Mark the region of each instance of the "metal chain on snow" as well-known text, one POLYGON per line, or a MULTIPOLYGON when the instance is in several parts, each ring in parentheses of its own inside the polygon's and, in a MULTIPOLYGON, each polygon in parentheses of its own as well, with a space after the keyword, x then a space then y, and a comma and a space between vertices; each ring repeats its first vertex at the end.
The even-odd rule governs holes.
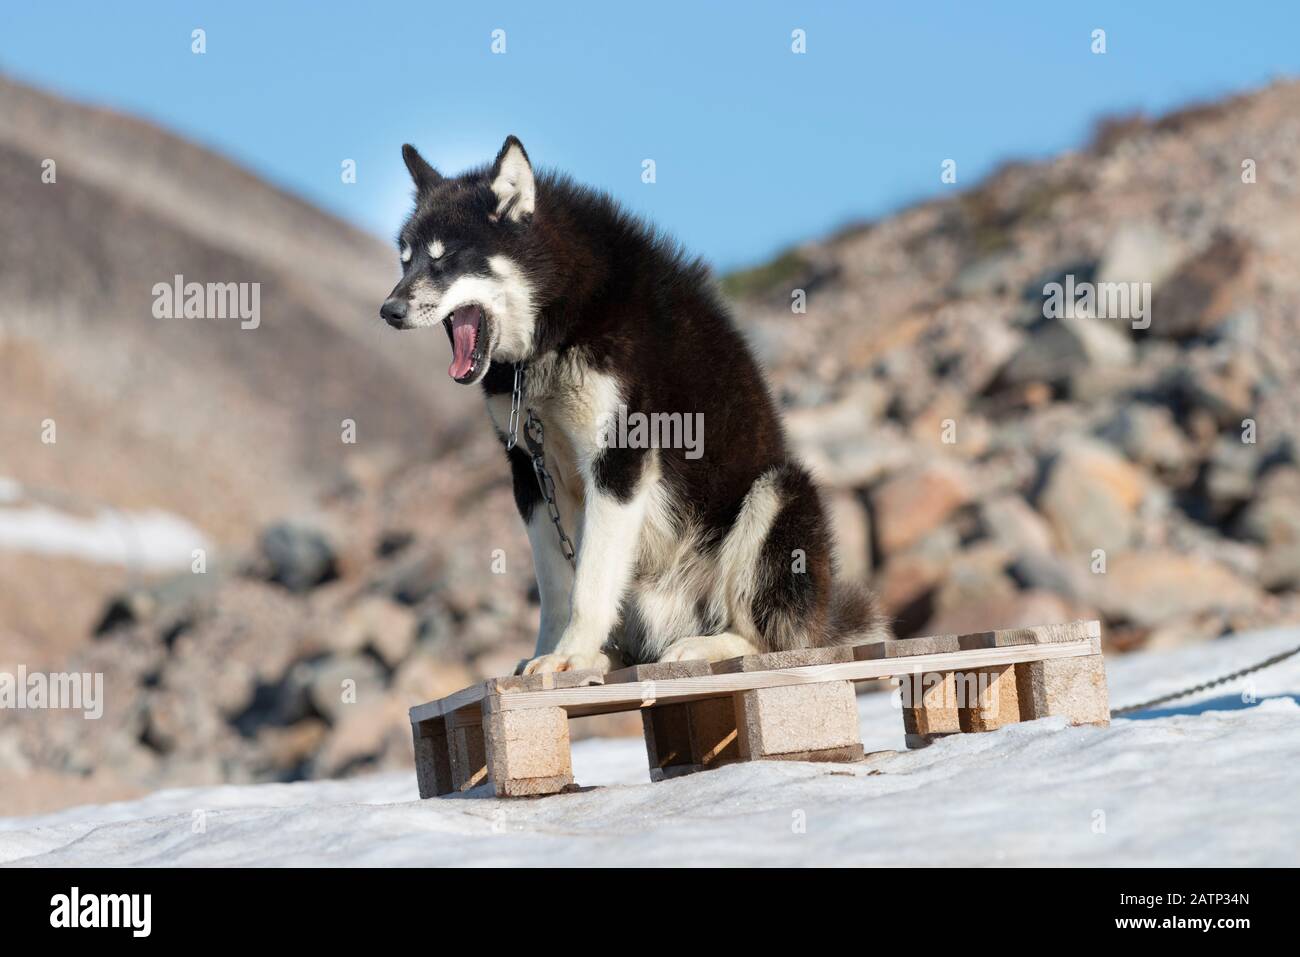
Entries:
POLYGON ((1146 710, 1157 705, 1182 698, 1237 679, 1272 666, 1300 653, 1300 645, 1287 651, 1277 654, 1254 665, 1180 691, 1170 693, 1144 702, 1110 710, 1111 717, 1146 710))
MULTIPOLYGON (((576 554, 573 544, 564 530, 555 496, 555 484, 545 465, 543 423, 529 407, 523 429, 525 442, 543 499, 557 534, 562 553, 571 566, 576 567, 576 554)), ((518 438, 523 387, 523 363, 515 363, 512 402, 506 444, 507 451, 513 450, 518 443, 518 438)))

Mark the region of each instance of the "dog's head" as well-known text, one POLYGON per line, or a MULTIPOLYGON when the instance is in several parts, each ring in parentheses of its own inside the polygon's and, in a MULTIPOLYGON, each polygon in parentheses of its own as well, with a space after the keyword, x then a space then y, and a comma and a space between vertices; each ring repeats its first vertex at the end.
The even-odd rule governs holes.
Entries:
POLYGON ((415 210, 398 235, 402 277, 380 309, 381 315, 393 327, 404 330, 443 323, 451 340, 452 359, 448 372, 457 383, 472 384, 482 379, 492 361, 509 362, 527 360, 532 350, 536 320, 535 293, 526 273, 529 230, 535 207, 536 185, 531 164, 520 140, 510 135, 492 165, 452 178, 441 176, 410 144, 403 146, 403 157, 416 186, 415 210))

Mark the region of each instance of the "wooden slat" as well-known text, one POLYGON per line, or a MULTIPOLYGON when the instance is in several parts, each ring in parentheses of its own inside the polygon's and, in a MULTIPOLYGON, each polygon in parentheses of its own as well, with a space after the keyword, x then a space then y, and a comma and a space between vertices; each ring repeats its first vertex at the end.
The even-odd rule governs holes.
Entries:
POLYGON ((941 654, 855 661, 825 665, 659 680, 654 682, 654 701, 644 700, 638 683, 626 683, 493 695, 483 705, 486 711, 550 707, 564 707, 571 717, 634 709, 667 702, 699 700, 751 689, 839 680, 861 681, 910 674, 964 670, 980 667, 1096 654, 1100 651, 1097 638, 1074 641, 973 649, 941 654))
POLYGON ((576 671, 493 678, 470 686, 442 699, 415 706, 408 710, 412 724, 477 708, 486 697, 495 694, 511 694, 523 692, 537 692, 557 688, 569 688, 601 683, 606 676, 595 670, 576 671))

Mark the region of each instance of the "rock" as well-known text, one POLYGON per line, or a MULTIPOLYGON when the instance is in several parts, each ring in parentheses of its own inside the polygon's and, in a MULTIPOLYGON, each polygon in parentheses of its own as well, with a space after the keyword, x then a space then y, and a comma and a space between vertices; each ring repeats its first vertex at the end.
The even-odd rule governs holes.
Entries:
MULTIPOLYGON (((1012 599, 1017 593, 1016 585, 1004 571, 1009 556, 1003 548, 991 543, 985 543, 960 554, 951 563, 944 581, 935 594, 933 606, 936 618, 953 618, 961 615, 964 608, 976 606, 983 608, 1012 599)), ((931 634, 959 632, 932 632, 931 634)))
POLYGON ((1266 544, 1288 544, 1300 542, 1300 468, 1293 466, 1278 466, 1267 471, 1262 477, 1255 492, 1254 500, 1242 515, 1237 526, 1244 537, 1266 544))
POLYGON ((1146 404, 1127 405, 1102 429, 1101 436, 1120 449, 1133 461, 1146 467, 1174 474, 1182 473, 1192 465, 1192 448, 1186 437, 1178 427, 1168 407, 1146 404))
MULTIPOLYGON (((1218 522, 1256 496, 1256 474, 1260 464, 1260 452, 1257 445, 1242 442, 1231 436, 1221 436, 1215 442, 1205 473, 1206 512, 1203 519, 1218 522)), ((1249 531, 1245 531, 1246 537, 1256 537, 1249 531)))
POLYGON ((921 633, 930 635, 951 634, 969 634, 980 631, 1026 627, 1066 621, 1087 616, 1074 608, 1062 598, 1049 592, 1033 590, 1008 594, 973 595, 966 601, 939 613, 926 624, 921 633))
POLYGON ((1014 494, 1003 494, 982 503, 978 509, 982 533, 991 540, 1001 542, 1010 552, 1050 553, 1053 545, 1051 529, 1047 523, 1021 496, 1014 494))
POLYGON ((889 392, 883 384, 873 379, 860 379, 849 386, 841 397, 832 402, 810 407, 789 410, 782 416, 788 435, 797 444, 817 445, 837 440, 861 438, 881 416, 889 402, 889 392))
POLYGON ((312 761, 311 771, 314 776, 333 777, 376 761, 389 745, 390 739, 401 737, 405 747, 409 750, 410 725, 406 706, 393 696, 375 698, 364 704, 359 703, 345 710, 312 761))
POLYGON ((1033 327, 1025 341, 1000 372, 1003 383, 1012 386, 1025 386, 1038 381, 1065 387, 1073 380, 1095 374, 1110 374, 1118 367, 1126 367, 1133 361, 1134 347, 1124 328, 1116 325, 1117 320, 1088 318, 1058 318, 1043 320, 1033 327))
POLYGON ((1203 252, 1189 258, 1172 273, 1156 292, 1152 306, 1150 335, 1180 339, 1206 334, 1243 305, 1251 284, 1251 249, 1245 240, 1221 232, 1203 252))
POLYGON ((1008 571, 1012 578, 1025 590, 1047 591, 1059 595, 1076 604, 1085 603, 1090 587, 1090 562, 1086 555, 1067 560, 1054 552, 1036 551, 1023 551, 1015 554, 1009 563, 1008 571))
POLYGON ((1150 283, 1153 289, 1158 288, 1180 263, 1180 253, 1175 238, 1152 221, 1127 222, 1120 226, 1107 244, 1099 265, 1096 278, 1097 283, 1150 283))
POLYGON ((392 688, 394 694, 401 697, 407 707, 444 697, 469 686, 474 680, 473 674, 461 663, 442 660, 428 654, 418 652, 402 664, 394 676, 392 688))
POLYGON ((1176 395, 1193 408, 1205 410, 1221 428, 1243 430, 1243 420, 1254 415, 1257 406, 1256 397, 1259 391, 1260 374, 1256 362, 1247 354, 1236 352, 1224 355, 1204 349, 1185 356, 1184 363, 1166 377, 1176 395))
POLYGON ((341 620, 328 638, 328 646, 339 654, 353 654, 368 646, 374 650, 385 663, 394 668, 408 655, 415 641, 418 623, 416 615, 411 609, 378 595, 367 595, 345 610, 341 620))
POLYGON ((1261 592, 1216 562, 1162 550, 1145 550, 1116 555, 1109 560, 1106 574, 1095 576, 1094 597, 1101 610, 1110 618, 1152 627, 1173 619, 1215 611, 1223 612, 1251 608, 1261 600, 1261 592))
POLYGON ((262 534, 260 542, 261 552, 269 567, 268 578, 295 593, 305 592, 335 576, 335 556, 331 545, 322 533, 314 529, 294 524, 282 523, 269 528, 262 534))
POLYGON ((910 469, 893 476, 874 488, 871 493, 872 516, 879 546, 883 555, 890 556, 904 550, 938 527, 959 507, 971 500, 971 484, 963 471, 942 461, 910 469))
POLYGON ((142 738, 147 745, 155 750, 165 754, 181 749, 191 750, 206 742, 209 746, 229 730, 217 710, 191 694, 168 689, 154 692, 148 698, 146 723, 142 738))
POLYGON ((844 578, 851 581, 864 582, 870 577, 872 567, 871 538, 868 514, 859 498, 854 494, 842 491, 832 491, 825 497, 828 516, 835 539, 840 571, 844 578))
POLYGON ((225 571, 214 562, 201 574, 186 571, 151 584, 132 587, 112 597, 94 631, 95 637, 102 637, 117 629, 147 622, 159 637, 174 635, 198 618, 200 608, 226 580, 225 571))
POLYGON ((896 425, 874 427, 869 433, 826 442, 822 444, 801 444, 797 446, 798 457, 808 466, 823 486, 844 489, 863 488, 889 472, 904 467, 912 458, 913 453, 910 445, 899 433, 896 425))
POLYGON ((1062 547, 1070 553, 1088 553, 1100 547, 1109 553, 1122 551, 1132 542, 1136 529, 1136 513, 1146 491, 1147 479, 1141 471, 1120 457, 1108 446, 1090 439, 1075 439, 1066 443, 1051 464, 1037 503, 1039 510, 1052 527, 1062 547))
POLYGON ((397 601, 403 604, 414 606, 421 604, 440 591, 443 584, 443 562, 435 555, 426 551, 419 554, 404 554, 396 566, 384 573, 376 583, 377 587, 390 594, 397 601))
POLYGON ((1005 252, 995 252, 970 261, 963 266, 954 279, 950 288, 951 293, 959 298, 999 296, 1006 295, 1009 290, 1008 272, 1015 259, 1012 254, 1005 252))
POLYGON ((1141 646, 1143 650, 1152 651, 1169 650, 1194 644, 1206 643, 1223 635, 1227 631, 1224 617, 1216 612, 1213 611, 1162 622, 1148 632, 1141 646))
POLYGON ((913 551, 896 556, 890 560, 872 582, 886 614, 891 618, 897 618, 905 614, 911 606, 929 594, 942 580, 947 571, 948 563, 944 558, 913 551))
POLYGON ((338 723, 349 709, 369 705, 383 695, 384 677, 378 663, 369 655, 358 655, 347 658, 325 660, 313 666, 309 686, 310 700, 315 709, 333 725, 338 723))
POLYGON ((259 730, 255 744, 260 754, 260 765, 266 769, 294 776, 303 765, 307 763, 327 738, 329 729, 325 723, 317 719, 308 719, 286 726, 268 726, 259 730))
POLYGON ((1300 541, 1272 544, 1265 550, 1259 572, 1259 582, 1263 587, 1271 590, 1294 589, 1300 588, 1300 541))

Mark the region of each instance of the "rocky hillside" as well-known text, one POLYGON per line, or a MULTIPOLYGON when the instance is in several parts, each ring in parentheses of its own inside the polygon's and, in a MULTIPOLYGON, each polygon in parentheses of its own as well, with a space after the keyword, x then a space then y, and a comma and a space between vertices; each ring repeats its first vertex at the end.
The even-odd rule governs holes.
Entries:
MULTIPOLYGON (((1239 99, 1154 120, 1136 117, 1100 124, 1092 144, 1049 163, 1009 166, 985 182, 789 252, 761 268, 725 278, 742 323, 771 372, 794 443, 826 484, 847 572, 874 581, 901 635, 964 631, 1081 617, 1102 617, 1111 651, 1190 643, 1300 616, 1300 394, 1300 178, 1300 85, 1279 85, 1239 99), (1060 284, 1150 283, 1144 317, 1106 317, 1084 302, 1061 319, 1049 299, 1060 284)), ((161 785, 318 777, 410 762, 404 707, 509 668, 529 650, 536 621, 527 543, 513 513, 507 475, 487 429, 453 437, 442 384, 424 385, 365 325, 391 268, 380 247, 189 146, 165 140, 183 165, 148 151, 158 131, 94 114, 102 125, 49 124, 85 152, 101 138, 152 156, 146 191, 121 171, 68 168, 69 193, 114 224, 118 239, 74 235, 75 205, 57 235, 32 204, 23 229, 2 239, 21 253, 28 234, 94 251, 77 300, 57 310, 71 332, 54 339, 28 323, 0 344, 7 375, 24 374, 16 408, 3 410, 6 446, 31 439, 31 418, 56 400, 93 422, 96 459, 36 466, 6 454, 4 472, 163 506, 220 535, 210 495, 249 503, 220 567, 127 586, 96 608, 75 667, 106 672, 108 708, 100 722, 24 713, 0 732, 0 774, 16 774, 60 803, 161 785), (130 299, 162 275, 205 268, 169 258, 183 241, 283 276, 283 339, 244 344, 245 332, 165 346, 130 299), (336 428, 356 389, 395 454, 339 459, 336 428), (64 401, 59 387, 78 376, 44 371, 97 356, 114 371, 64 401), (215 227, 207 217, 244 190, 253 210, 215 227), (134 269, 136 279, 100 301, 93 280, 134 269), (216 162, 221 175, 191 187, 206 214, 183 213, 193 178, 216 162), (194 476, 176 481, 177 448, 192 456, 194 476), (290 241, 312 244, 317 256, 288 255, 290 241), (130 480, 88 465, 123 462, 130 480), (246 490, 266 481, 265 501, 246 490)), ((59 301, 58 256, 20 271, 9 249, 0 250, 1 303, 59 301)), ((40 109, 0 111, 0 175, 38 198, 30 167, 43 148, 15 133, 14 114, 39 129, 40 109)))
MULTIPOLYGON (((246 547, 261 524, 277 516, 315 510, 317 496, 354 472, 426 456, 456 440, 455 416, 435 414, 470 400, 431 376, 442 343, 398 341, 375 312, 397 274, 394 256, 385 244, 272 187, 247 171, 144 121, 62 100, 0 77, 0 195, 4 196, 4 228, 0 232, 0 479, 22 485, 25 508, 43 505, 82 516, 107 507, 123 511, 160 510, 192 523, 216 554, 246 547), (187 281, 260 284, 260 326, 242 330, 235 319, 156 319, 153 287, 178 275, 187 281), (343 442, 343 420, 356 422, 356 442, 343 442)), ((0 648, 20 644, 28 658, 61 653, 85 639, 112 590, 121 588, 129 570, 0 549, 0 648)))

